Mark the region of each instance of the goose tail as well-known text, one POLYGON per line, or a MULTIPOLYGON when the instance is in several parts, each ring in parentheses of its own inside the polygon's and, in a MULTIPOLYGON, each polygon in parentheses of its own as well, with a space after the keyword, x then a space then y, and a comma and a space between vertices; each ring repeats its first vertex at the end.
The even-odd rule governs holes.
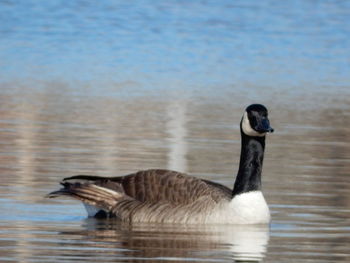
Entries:
POLYGON ((66 196, 82 201, 86 205, 94 207, 97 209, 100 209, 106 212, 110 212, 113 208, 119 201, 125 197, 125 195, 123 191, 112 190, 92 183, 84 183, 78 182, 72 183, 65 181, 61 182, 62 188, 56 191, 50 193, 45 197, 50 198, 54 198, 62 196, 66 196))

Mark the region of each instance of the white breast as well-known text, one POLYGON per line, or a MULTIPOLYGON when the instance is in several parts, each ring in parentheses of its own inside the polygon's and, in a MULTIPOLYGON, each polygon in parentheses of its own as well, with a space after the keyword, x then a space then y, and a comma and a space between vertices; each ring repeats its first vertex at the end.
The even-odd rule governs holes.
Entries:
POLYGON ((207 223, 216 223, 239 224, 265 224, 270 222, 270 214, 269 209, 263 195, 261 191, 250 191, 252 192, 243 193, 236 196, 229 202, 226 202, 218 206, 211 214, 207 219, 207 223))
POLYGON ((270 212, 264 197, 261 191, 250 191, 252 192, 243 193, 236 196, 231 200, 230 205, 231 210, 237 217, 237 221, 245 224, 249 224, 270 223, 270 212))

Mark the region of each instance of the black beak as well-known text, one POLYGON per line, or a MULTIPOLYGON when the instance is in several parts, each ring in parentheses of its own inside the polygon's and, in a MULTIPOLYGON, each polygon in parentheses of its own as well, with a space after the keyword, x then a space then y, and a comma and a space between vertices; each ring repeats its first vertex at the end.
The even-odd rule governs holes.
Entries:
POLYGON ((267 132, 272 133, 274 132, 274 129, 272 127, 268 127, 270 128, 267 130, 267 132))
POLYGON ((274 131, 274 130, 270 125, 269 120, 267 118, 263 118, 259 124, 256 130, 261 133, 267 133, 265 132, 273 133, 274 131))

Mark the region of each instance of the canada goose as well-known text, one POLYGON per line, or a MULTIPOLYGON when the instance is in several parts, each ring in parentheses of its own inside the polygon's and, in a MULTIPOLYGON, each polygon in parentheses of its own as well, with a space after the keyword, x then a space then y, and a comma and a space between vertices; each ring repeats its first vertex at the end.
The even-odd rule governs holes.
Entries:
POLYGON ((233 190, 220 184, 190 176, 186 174, 173 171, 157 169, 146 170, 119 177, 104 177, 84 175, 79 175, 63 179, 63 188, 57 191, 52 192, 46 197, 68 196, 82 201, 86 208, 89 216, 104 217, 114 217, 122 221, 135 222, 200 223, 247 224, 258 224, 269 223, 270 219, 269 209, 261 191, 261 175, 265 144, 265 136, 267 132, 273 132, 268 119, 268 110, 261 104, 252 104, 246 108, 240 124, 241 136, 241 152, 239 168, 233 190))

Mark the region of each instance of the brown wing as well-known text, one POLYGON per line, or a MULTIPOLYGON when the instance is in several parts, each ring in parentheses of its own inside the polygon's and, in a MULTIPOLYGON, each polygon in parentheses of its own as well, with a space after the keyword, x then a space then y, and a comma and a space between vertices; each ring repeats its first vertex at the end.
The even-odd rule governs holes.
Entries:
POLYGON ((94 181, 94 184, 114 190, 119 189, 121 185, 125 193, 125 194, 141 202, 154 202, 165 201, 175 205, 180 204, 188 204, 193 202, 199 198, 205 196, 211 197, 211 199, 217 202, 223 199, 230 199, 232 190, 222 185, 208 181, 207 181, 181 173, 173 171, 157 169, 152 169, 138 172, 124 176, 107 178, 84 176, 75 176, 64 180, 77 179, 84 179, 94 181))

